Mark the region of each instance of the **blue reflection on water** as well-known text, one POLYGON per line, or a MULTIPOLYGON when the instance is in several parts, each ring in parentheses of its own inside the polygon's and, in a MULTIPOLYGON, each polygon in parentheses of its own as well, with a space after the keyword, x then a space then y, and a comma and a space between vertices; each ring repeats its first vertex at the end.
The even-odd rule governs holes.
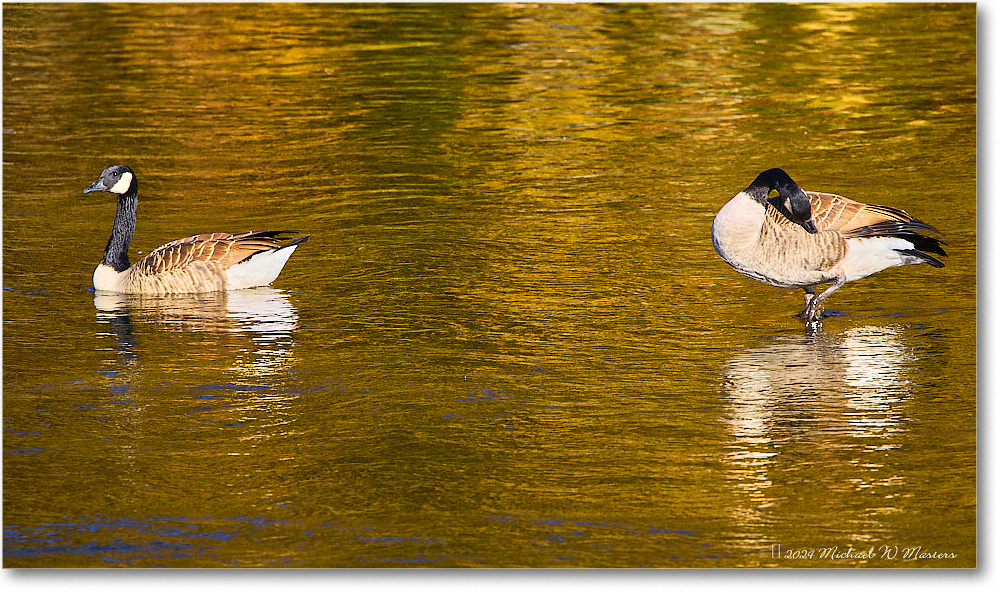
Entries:
POLYGON ((223 519, 233 524, 233 529, 218 529, 218 521, 164 518, 143 520, 125 518, 110 520, 97 519, 78 522, 71 521, 47 523, 32 527, 4 526, 4 556, 10 558, 35 558, 60 554, 65 555, 101 556, 104 561, 111 563, 130 562, 140 558, 168 558, 181 559, 197 556, 209 549, 212 542, 227 542, 241 535, 242 523, 248 524, 254 529, 279 524, 280 521, 246 517, 223 519), (81 541, 79 532, 91 535, 112 534, 110 539, 81 541), (150 535, 155 538, 147 541, 138 540, 150 535), (206 542, 200 544, 191 540, 206 542))
MULTIPOLYGON (((4 529, 4 557, 11 559, 51 559, 45 564, 58 565, 56 557, 95 557, 109 565, 169 566, 176 560, 182 561, 210 557, 223 563, 239 563, 216 558, 221 553, 225 553, 223 545, 249 537, 255 541, 264 535, 270 536, 275 528, 303 529, 303 524, 258 516, 238 516, 217 519, 180 517, 143 519, 122 518, 114 519, 97 518, 46 523, 35 526, 6 525, 4 529)), ((677 561, 689 560, 693 557, 676 558, 671 552, 679 544, 697 557, 716 558, 701 551, 714 545, 693 531, 659 526, 558 519, 531 519, 509 514, 482 517, 489 522, 512 523, 535 543, 538 552, 549 553, 550 561, 577 561, 576 552, 612 551, 618 548, 604 540, 607 533, 614 531, 634 537, 677 561)), ((446 537, 410 535, 380 531, 375 527, 325 523, 303 532, 318 543, 329 544, 332 536, 342 545, 360 544, 353 565, 419 564, 457 561, 459 565, 482 565, 484 560, 464 549, 448 553, 450 542, 446 537)), ((271 564, 296 563, 278 553, 271 564)), ((312 545, 299 545, 300 549, 308 550, 312 545)))

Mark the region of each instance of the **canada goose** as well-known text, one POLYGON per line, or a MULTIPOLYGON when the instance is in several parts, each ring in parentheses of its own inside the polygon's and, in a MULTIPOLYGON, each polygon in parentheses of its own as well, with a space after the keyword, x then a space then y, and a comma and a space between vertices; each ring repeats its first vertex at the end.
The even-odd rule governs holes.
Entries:
POLYGON ((834 194, 803 191, 782 169, 774 168, 763 172, 746 188, 729 201, 716 215, 712 229, 713 244, 719 256, 741 274, 769 285, 787 288, 804 288, 806 306, 799 316, 810 322, 818 320, 823 316, 823 302, 834 292, 849 282, 868 276, 889 267, 925 263, 940 268, 944 264, 927 252, 946 256, 939 239, 922 235, 921 231, 939 232, 933 227, 910 216, 904 211, 888 207, 862 204, 834 194), (833 284, 816 297, 817 286, 829 283, 833 284), (777 190, 777 196, 769 198, 771 190, 777 190))
POLYGON ((279 236, 291 231, 251 231, 236 233, 209 233, 190 236, 160 246, 134 265, 130 265, 127 253, 136 225, 138 192, 136 175, 128 166, 116 165, 105 169, 98 180, 82 192, 87 193, 105 191, 117 195, 117 210, 114 225, 101 262, 94 272, 93 281, 95 290, 101 292, 154 295, 208 292, 240 289, 268 285, 276 278, 298 244, 308 240, 309 236, 303 236, 282 244, 286 238, 279 236))

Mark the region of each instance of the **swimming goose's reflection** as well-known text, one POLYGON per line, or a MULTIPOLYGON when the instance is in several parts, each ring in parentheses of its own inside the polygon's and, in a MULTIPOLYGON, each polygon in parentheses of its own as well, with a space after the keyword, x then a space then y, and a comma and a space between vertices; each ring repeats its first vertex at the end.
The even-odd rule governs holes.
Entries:
POLYGON ((98 334, 113 338, 122 362, 129 366, 139 364, 141 350, 136 335, 136 326, 153 327, 163 331, 173 331, 247 335, 251 341, 253 348, 240 348, 232 368, 240 377, 251 379, 278 373, 289 367, 294 334, 298 327, 298 313, 284 291, 263 287, 229 292, 151 297, 135 295, 96 293, 94 299, 98 322, 107 324, 107 331, 98 334))
POLYGON ((772 523, 771 508, 791 492, 787 489, 778 490, 778 484, 796 483, 823 474, 839 487, 854 491, 879 485, 901 486, 902 480, 886 462, 886 452, 900 446, 900 433, 905 429, 911 386, 908 376, 916 360, 912 351, 905 343, 905 328, 893 325, 856 327, 839 334, 820 332, 811 335, 774 337, 763 345, 737 352, 723 367, 723 387, 728 400, 725 421, 731 438, 724 458, 730 474, 744 502, 734 509, 741 524, 748 528, 743 534, 757 544, 766 540, 762 532, 754 532, 753 526, 772 523))

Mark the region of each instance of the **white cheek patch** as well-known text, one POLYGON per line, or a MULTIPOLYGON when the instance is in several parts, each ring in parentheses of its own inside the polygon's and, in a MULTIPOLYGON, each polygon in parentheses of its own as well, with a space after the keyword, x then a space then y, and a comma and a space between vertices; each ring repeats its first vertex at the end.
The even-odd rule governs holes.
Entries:
POLYGON ((112 193, 119 194, 125 194, 130 187, 132 180, 133 176, 130 172, 125 172, 117 183, 108 190, 112 193))

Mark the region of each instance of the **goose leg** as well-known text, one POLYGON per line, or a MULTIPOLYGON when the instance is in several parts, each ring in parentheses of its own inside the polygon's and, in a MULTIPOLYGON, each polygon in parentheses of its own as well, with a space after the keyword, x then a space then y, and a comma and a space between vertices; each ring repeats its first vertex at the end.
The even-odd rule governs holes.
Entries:
POLYGON ((805 293, 804 296, 804 305, 806 308, 798 316, 804 316, 807 309, 812 300, 815 296, 816 288, 815 286, 812 286, 804 288, 805 293))
POLYGON ((816 290, 817 286, 811 286, 803 288, 805 292, 804 297, 804 304, 805 308, 795 316, 807 321, 810 320, 809 317, 810 305, 816 295, 816 290))
POLYGON ((827 298, 846 284, 846 278, 842 276, 837 278, 834 284, 829 287, 818 296, 814 296, 815 288, 812 288, 813 292, 813 296, 811 296, 808 288, 806 293, 807 302, 806 307, 801 314, 802 318, 809 322, 821 320, 823 312, 823 303, 827 298))

